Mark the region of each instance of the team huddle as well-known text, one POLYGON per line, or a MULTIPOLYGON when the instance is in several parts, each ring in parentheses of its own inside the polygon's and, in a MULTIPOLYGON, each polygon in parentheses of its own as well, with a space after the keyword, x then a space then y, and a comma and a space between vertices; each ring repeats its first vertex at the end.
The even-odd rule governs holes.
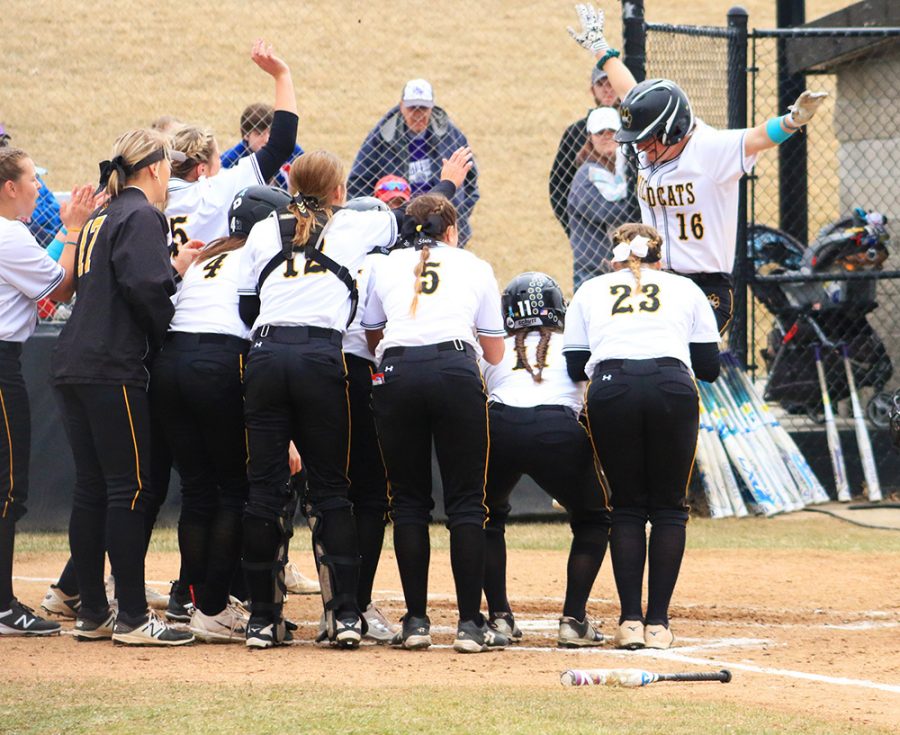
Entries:
POLYGON ((569 305, 549 274, 525 271, 500 292, 491 265, 460 246, 460 216, 451 201, 473 166, 472 150, 463 146, 444 159, 439 184, 392 209, 373 195, 348 199, 343 162, 327 151, 304 152, 289 164, 287 191, 268 185, 295 153, 298 117, 290 69, 265 43, 255 43, 251 58, 276 84, 269 140, 230 169, 219 170, 216 142, 206 130, 184 125, 172 135, 140 128, 120 136, 101 168, 100 188, 80 187, 63 209, 62 256, 54 263, 20 221, 35 207, 35 165, 21 149, 0 149, 0 301, 7 315, 0 326, 0 493, 0 635, 53 635, 61 629, 13 597, 12 564, 15 522, 25 511, 31 422, 19 359, 22 344, 35 330, 37 299, 77 300, 54 349, 51 378, 75 461, 76 477, 69 531, 71 559, 43 601, 45 612, 74 619, 73 638, 170 647, 194 642, 240 642, 259 650, 290 642, 297 627, 284 616, 290 541, 297 509, 309 525, 323 610, 317 641, 352 650, 365 638, 411 650, 432 645, 427 605, 434 449, 441 476, 459 618, 453 649, 466 654, 502 648, 522 639, 507 593, 505 530, 513 487, 527 473, 568 512, 572 535, 558 644, 574 648, 604 643, 585 607, 608 546, 621 608, 613 643, 620 648, 668 648, 674 640, 667 616, 685 548, 687 492, 699 427, 696 379, 714 382, 719 372, 718 343, 730 320, 738 182, 762 151, 785 140, 811 119, 822 97, 806 91, 788 113, 749 130, 718 131, 694 119, 687 95, 671 80, 636 81, 603 36, 603 14, 580 4, 581 31, 571 33, 594 57, 621 99, 616 137, 637 165, 642 222, 616 228, 607 272, 583 282, 569 305), (173 465, 181 477, 180 571, 160 617, 145 585, 144 560, 173 465), (373 603, 372 590, 389 521, 407 609, 397 625, 373 603), (107 554, 115 581, 109 593, 103 578, 107 554), (645 565, 649 567, 646 607, 641 600, 645 565))

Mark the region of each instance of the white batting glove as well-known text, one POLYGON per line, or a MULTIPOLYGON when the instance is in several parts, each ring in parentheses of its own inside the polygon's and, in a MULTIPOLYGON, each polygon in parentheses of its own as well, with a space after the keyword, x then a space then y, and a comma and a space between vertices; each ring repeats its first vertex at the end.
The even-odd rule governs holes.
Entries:
POLYGON ((575 9, 578 14, 582 29, 580 34, 570 26, 567 30, 574 40, 584 48, 599 57, 605 54, 611 48, 603 35, 604 15, 603 10, 595 10, 592 4, 576 4, 575 9))
POLYGON ((798 98, 794 104, 789 107, 790 114, 789 121, 790 126, 799 128, 807 124, 813 117, 824 100, 828 96, 828 92, 812 92, 806 89, 798 98))

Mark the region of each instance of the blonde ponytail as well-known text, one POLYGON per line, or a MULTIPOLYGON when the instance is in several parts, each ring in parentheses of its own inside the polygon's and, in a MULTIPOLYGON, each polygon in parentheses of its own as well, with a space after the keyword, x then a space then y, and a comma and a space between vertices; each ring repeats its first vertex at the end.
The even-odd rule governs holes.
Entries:
POLYGON ((415 267, 414 272, 416 280, 414 294, 410 307, 410 313, 415 318, 419 296, 423 288, 423 275, 427 259, 430 255, 430 249, 428 245, 423 245, 420 252, 420 258, 415 267))
POLYGON ((338 157, 328 151, 318 150, 301 154, 291 165, 289 176, 289 184, 291 192, 296 194, 295 199, 289 206, 297 221, 293 241, 295 245, 305 245, 308 241, 313 227, 320 218, 315 215, 323 214, 326 223, 333 215, 333 208, 330 200, 333 192, 345 182, 345 170, 343 164, 338 157))
POLYGON ((109 167, 108 179, 105 183, 106 190, 110 197, 116 197, 121 193, 132 176, 126 174, 126 167, 133 166, 160 149, 167 152, 169 147, 169 137, 160 132, 152 129, 135 129, 123 134, 115 141, 110 162, 104 162, 101 166, 108 163, 117 164, 109 167))

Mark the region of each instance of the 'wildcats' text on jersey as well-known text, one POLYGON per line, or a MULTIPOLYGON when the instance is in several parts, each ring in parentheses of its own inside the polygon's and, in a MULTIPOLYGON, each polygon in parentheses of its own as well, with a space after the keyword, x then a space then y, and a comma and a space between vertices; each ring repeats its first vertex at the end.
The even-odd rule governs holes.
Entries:
POLYGON ((744 140, 747 130, 717 130, 698 120, 693 133, 679 156, 671 160, 653 165, 645 154, 641 153, 637 190, 643 222, 653 226, 663 238, 662 255, 663 268, 681 273, 732 273, 734 263, 738 200, 738 183, 741 177, 752 170, 757 157, 744 155, 744 140))

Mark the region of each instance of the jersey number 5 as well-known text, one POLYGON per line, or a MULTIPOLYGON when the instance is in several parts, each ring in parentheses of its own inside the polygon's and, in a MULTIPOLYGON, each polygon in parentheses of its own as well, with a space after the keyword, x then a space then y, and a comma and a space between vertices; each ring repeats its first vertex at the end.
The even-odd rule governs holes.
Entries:
MULTIPOLYGON (((634 310, 632 306, 624 303, 632 294, 632 290, 631 286, 624 284, 617 284, 610 287, 610 294, 617 297, 611 311, 612 315, 628 313, 633 313, 634 310)), ((659 309, 660 303, 658 298, 659 290, 659 285, 650 283, 652 284, 645 284, 641 287, 641 291, 647 298, 638 302, 638 310, 644 312, 654 312, 659 309)))
POLYGON ((424 265, 421 276, 421 293, 428 294, 433 294, 437 289, 440 281, 438 273, 435 269, 439 267, 441 263, 428 261, 424 265))
POLYGON ((169 217, 169 224, 173 245, 173 254, 177 255, 179 247, 186 244, 190 239, 185 229, 188 219, 187 214, 169 217))

